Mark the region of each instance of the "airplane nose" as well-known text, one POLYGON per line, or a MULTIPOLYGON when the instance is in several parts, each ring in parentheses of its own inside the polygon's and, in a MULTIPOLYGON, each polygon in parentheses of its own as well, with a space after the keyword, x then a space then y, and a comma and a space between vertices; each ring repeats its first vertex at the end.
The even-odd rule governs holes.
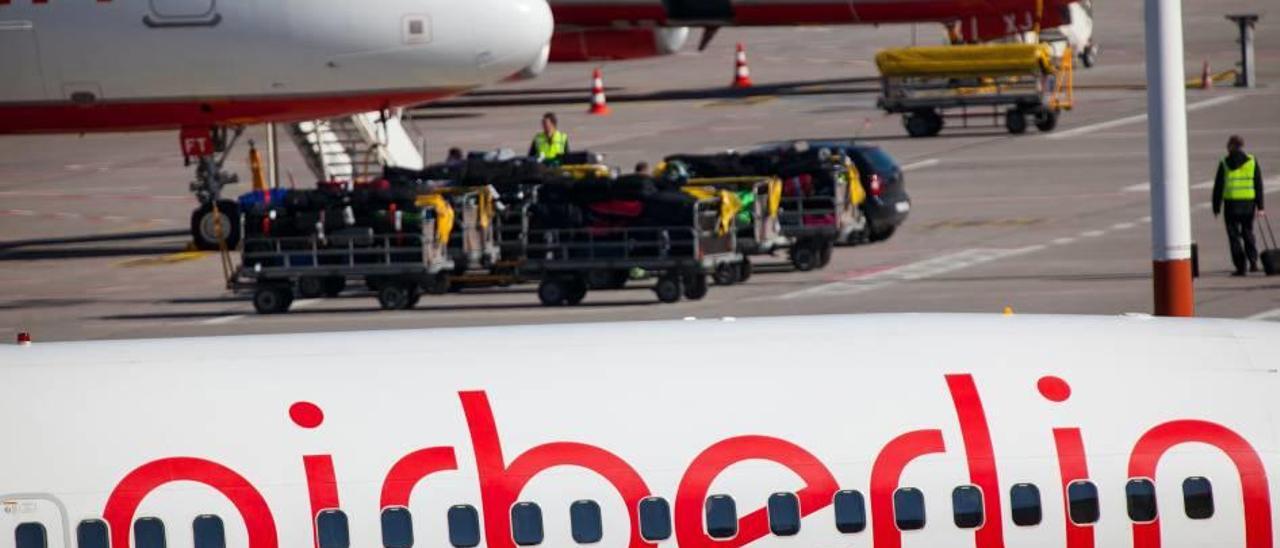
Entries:
POLYGON ((466 0, 472 7, 475 18, 471 23, 477 44, 476 67, 483 79, 501 79, 542 63, 542 58, 547 54, 553 30, 553 18, 546 0, 466 0))

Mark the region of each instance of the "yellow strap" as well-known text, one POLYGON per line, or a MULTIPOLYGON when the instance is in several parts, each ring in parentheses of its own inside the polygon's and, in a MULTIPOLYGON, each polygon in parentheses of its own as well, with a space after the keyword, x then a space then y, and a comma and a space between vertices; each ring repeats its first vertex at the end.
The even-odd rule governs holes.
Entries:
POLYGON ((249 158, 252 177, 253 190, 258 191, 264 191, 268 190, 264 175, 261 157, 257 149, 251 147, 249 153, 249 158))
POLYGON ((453 209, 445 198, 439 194, 429 194, 425 195, 421 195, 416 198, 415 204, 420 207, 429 207, 435 210, 436 214, 436 237, 440 244, 447 245, 453 228, 455 213, 453 209))
POLYGON ((780 208, 783 186, 781 179, 775 177, 770 179, 768 191, 768 210, 770 217, 776 217, 780 208))
POLYGON ((728 233, 732 226, 733 221, 742 206, 741 202, 735 194, 726 190, 720 190, 719 195, 721 200, 720 217, 718 220, 717 233, 722 236, 728 233))
POLYGON ((846 174, 849 193, 849 200, 852 205, 857 206, 863 203, 866 199, 866 194, 860 182, 860 174, 855 165, 850 161, 846 160, 846 174))
POLYGON ((492 194, 487 189, 481 189, 478 198, 478 202, 479 224, 481 228, 487 230, 494 215, 495 211, 495 206, 492 194))

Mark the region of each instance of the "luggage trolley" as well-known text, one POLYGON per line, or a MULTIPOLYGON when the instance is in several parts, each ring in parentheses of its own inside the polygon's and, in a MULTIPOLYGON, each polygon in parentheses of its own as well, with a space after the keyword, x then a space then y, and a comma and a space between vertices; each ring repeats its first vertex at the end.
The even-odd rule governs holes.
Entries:
POLYGON ((676 155, 667 157, 663 169, 684 169, 691 178, 735 176, 768 176, 777 178, 783 183, 778 214, 781 235, 788 240, 787 244, 773 249, 787 248, 789 261, 797 270, 806 271, 827 266, 832 256, 835 243, 866 227, 866 218, 859 206, 865 199, 856 167, 843 153, 825 148, 810 149, 804 141, 741 154, 731 152, 709 155, 676 155))
POLYGON ((743 255, 742 261, 736 264, 722 263, 713 274, 713 280, 719 285, 728 285, 746 281, 752 276, 752 265, 748 257, 755 255, 769 255, 775 250, 790 247, 792 239, 784 235, 779 217, 782 199, 782 181, 775 177, 748 176, 744 177, 717 177, 690 179, 685 183, 684 190, 695 196, 707 198, 719 196, 722 202, 728 200, 736 201, 738 212, 734 215, 737 251, 743 255))
POLYGON ((941 132, 947 119, 959 119, 962 127, 985 127, 1004 125, 1011 134, 1025 133, 1029 116, 1039 130, 1047 132, 1055 128, 1060 112, 1073 108, 1073 70, 1072 53, 1069 47, 1057 58, 1053 58, 1053 48, 1048 44, 985 44, 907 47, 882 50, 875 57, 881 75, 882 91, 877 104, 888 113, 902 114, 905 128, 911 137, 934 136, 941 132), (972 126, 970 120, 984 120, 992 123, 972 126))
POLYGON ((416 305, 422 292, 441 294, 448 290, 447 274, 454 266, 448 254, 448 242, 453 220, 452 210, 441 207, 429 207, 429 214, 424 215, 419 233, 374 234, 373 228, 355 227, 325 234, 297 237, 256 236, 244 239, 241 261, 228 282, 228 289, 239 292, 250 292, 256 312, 267 314, 288 312, 296 292, 305 294, 308 286, 318 286, 322 295, 335 296, 342 292, 352 279, 362 279, 375 292, 382 309, 408 309, 416 305))
POLYGON ((628 274, 636 268, 658 276, 654 291, 660 302, 671 303, 684 298, 697 301, 708 293, 707 277, 723 264, 735 264, 743 259, 736 249, 736 237, 732 219, 722 220, 722 204, 719 198, 698 200, 688 224, 666 226, 591 228, 529 228, 531 208, 525 207, 524 229, 518 232, 518 240, 503 242, 504 248, 520 254, 517 269, 521 276, 539 280, 538 296, 543 306, 578 305, 591 289, 620 287, 626 283, 628 274))

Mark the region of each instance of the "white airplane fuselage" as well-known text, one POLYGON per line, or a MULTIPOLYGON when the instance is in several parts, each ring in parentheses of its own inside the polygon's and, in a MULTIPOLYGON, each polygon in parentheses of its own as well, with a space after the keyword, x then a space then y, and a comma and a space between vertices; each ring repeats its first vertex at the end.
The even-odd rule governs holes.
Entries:
POLYGON ((191 547, 196 517, 217 516, 225 526, 226 545, 254 548, 324 546, 337 510, 345 517, 352 547, 383 546, 383 511, 411 515, 415 546, 450 546, 450 509, 475 508, 485 547, 514 547, 513 511, 526 527, 532 502, 540 509, 545 546, 575 546, 570 506, 588 500, 598 504, 603 538, 594 546, 996 547, 1273 547, 1280 454, 1279 328, 1254 322, 1037 316, 874 315, 347 333, 49 344, 0 348, 0 508, 0 547, 12 548, 21 523, 41 523, 51 548, 74 547, 82 523, 106 523, 117 546, 135 546, 138 522, 162 523, 170 547, 191 547), (673 531, 668 540, 647 542, 636 507, 650 496, 669 501, 673 531), (765 501, 795 496, 803 518, 797 535, 774 535, 765 501), (856 490, 865 500, 865 529, 841 533, 833 500, 856 490), (732 539, 711 539, 707 500, 736 503, 737 530, 732 539), (1073 522, 1089 502, 1068 512, 1067 483, 1074 495, 1096 489, 1097 521, 1073 522), (955 511, 964 494, 980 493, 980 526, 963 528, 955 511), (1013 518, 1013 490, 1023 495, 1037 489, 1041 519, 1013 518), (1212 516, 1203 517, 1203 500, 1183 491, 1211 484, 1212 516), (924 527, 898 522, 916 510, 914 495, 923 499, 924 527), (1143 487, 1154 488, 1155 520, 1143 516, 1143 487))
POLYGON ((357 2, 338 0, 100 0, 96 2, 12 0, 0 2, 0 121, 0 134, 139 130, 303 120, 415 104, 493 83, 538 63, 545 57, 552 24, 549 9, 543 0, 378 0, 357 2))

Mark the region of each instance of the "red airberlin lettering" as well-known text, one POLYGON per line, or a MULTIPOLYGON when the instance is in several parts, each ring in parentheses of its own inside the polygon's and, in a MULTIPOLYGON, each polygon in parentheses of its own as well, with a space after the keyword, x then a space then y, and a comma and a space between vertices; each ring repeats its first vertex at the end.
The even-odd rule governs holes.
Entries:
POLYGON ((212 488, 228 499, 241 515, 248 534, 248 548, 278 548, 278 539, 274 518, 264 498, 244 477, 223 465, 203 459, 187 457, 174 457, 154 461, 135 469, 121 480, 109 497, 103 512, 104 519, 109 525, 112 546, 125 548, 130 546, 130 533, 135 514, 143 499, 158 488, 169 483, 181 481, 196 482, 212 488))
MULTIPOLYGON (((643 478, 623 458, 600 447, 577 442, 557 441, 535 446, 507 462, 488 395, 481 391, 458 392, 476 461, 487 546, 513 548, 509 510, 532 478, 553 467, 571 466, 593 471, 612 485, 625 503, 630 523, 629 548, 645 548, 651 545, 639 538, 638 502, 651 494, 643 478)), ((769 461, 787 468, 805 483, 797 493, 804 517, 829 506, 839 486, 833 474, 816 455, 785 439, 760 435, 740 435, 714 443, 695 457, 682 476, 675 495, 674 532, 679 545, 690 548, 741 547, 768 535, 767 509, 760 507, 739 518, 739 536, 727 541, 713 541, 703 531, 703 504, 714 481, 734 464, 754 460, 769 461)), ((116 485, 102 512, 110 526, 113 546, 128 548, 133 520, 143 500, 158 488, 171 482, 188 481, 207 485, 228 499, 239 512, 248 533, 248 548, 277 548, 279 541, 272 512, 258 490, 240 474, 221 464, 191 456, 157 459, 130 472, 116 485)), ((1243 492, 1246 548, 1271 548, 1273 539, 1269 483, 1261 458, 1245 438, 1224 426, 1200 420, 1179 420, 1161 424, 1146 432, 1136 443, 1129 461, 1129 477, 1155 477, 1158 462, 1170 448, 1185 443, 1205 443, 1225 453, 1237 468, 1243 492)), ((974 533, 976 548, 1003 548, 1001 494, 990 428, 977 385, 969 374, 945 375, 963 441, 970 481, 983 490, 987 522, 974 533)), ((882 448, 872 465, 869 493, 874 548, 902 548, 902 535, 895 523, 892 501, 906 467, 921 457, 947 451, 941 429, 921 429, 898 435, 882 448)), ((383 481, 379 507, 408 507, 412 492, 429 476, 459 469, 454 447, 438 446, 414 451, 394 462, 383 481)), ((331 454, 302 456, 314 541, 316 513, 339 506, 338 479, 331 454)), ((1081 432, 1079 428, 1053 428, 1064 502, 1068 483, 1090 477, 1081 432)), ((324 412, 312 402, 297 402, 289 408, 289 417, 300 428, 314 429, 324 424, 324 412)), ((1060 404, 1071 397, 1071 387, 1059 377, 1046 376, 1038 380, 1036 387, 1047 400, 1060 404)), ((1094 548, 1094 527, 1073 525, 1067 515, 1065 532, 1067 548, 1094 548)), ((1160 523, 1133 524, 1135 548, 1160 548, 1160 523)))
POLYGON ((734 548, 748 544, 769 534, 767 509, 760 508, 739 519, 738 535, 729 541, 713 541, 703 530, 703 504, 713 481, 726 469, 734 464, 750 460, 766 460, 780 464, 792 471, 805 482, 805 487, 797 493, 802 514, 806 516, 831 504, 838 487, 834 477, 818 458, 799 446, 781 439, 763 436, 741 436, 722 441, 706 449, 694 459, 680 481, 675 502, 674 516, 677 539, 680 546, 693 548, 718 547, 734 548))
POLYGON ((477 463, 484 514, 484 526, 488 546, 496 548, 515 548, 510 533, 510 509, 527 483, 536 475, 554 466, 577 466, 593 471, 611 483, 625 502, 631 526, 629 547, 642 548, 649 546, 639 535, 638 506, 640 500, 649 496, 650 492, 644 481, 632 467, 618 456, 595 446, 571 442, 554 442, 531 448, 506 466, 492 409, 484 392, 461 392, 459 394, 470 432, 477 463))
MULTIPOLYGON (((1249 442, 1232 430, 1211 422, 1196 420, 1178 420, 1159 425, 1146 432, 1135 445, 1129 461, 1128 473, 1131 478, 1156 478, 1156 468, 1161 457, 1172 447, 1185 443, 1201 443, 1210 445, 1226 454, 1236 467, 1243 492, 1245 539, 1246 548, 1273 548, 1272 518, 1268 478, 1261 459, 1249 442)), ((1133 544, 1135 548, 1159 548, 1161 544, 1159 520, 1149 523, 1137 523, 1133 525, 1133 544)))

